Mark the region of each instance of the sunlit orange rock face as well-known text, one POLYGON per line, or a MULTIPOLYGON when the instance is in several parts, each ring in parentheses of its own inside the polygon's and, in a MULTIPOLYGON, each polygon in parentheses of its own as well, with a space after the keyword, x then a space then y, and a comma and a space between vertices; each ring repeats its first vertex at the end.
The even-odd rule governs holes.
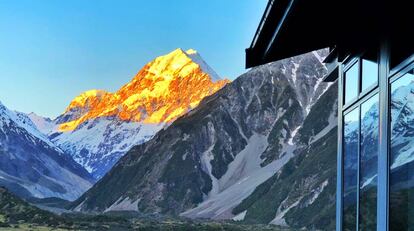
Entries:
POLYGON ((203 98, 216 92, 229 82, 227 79, 221 80, 202 60, 196 51, 192 50, 185 51, 178 49, 168 54, 157 58, 144 66, 132 80, 116 92, 112 93, 101 90, 91 90, 83 93, 74 99, 67 108, 65 113, 76 111, 76 115, 72 120, 59 125, 59 129, 61 132, 75 130, 79 125, 88 120, 100 117, 114 116, 123 121, 131 121, 147 123, 152 123, 171 122, 180 116, 197 106, 203 98))

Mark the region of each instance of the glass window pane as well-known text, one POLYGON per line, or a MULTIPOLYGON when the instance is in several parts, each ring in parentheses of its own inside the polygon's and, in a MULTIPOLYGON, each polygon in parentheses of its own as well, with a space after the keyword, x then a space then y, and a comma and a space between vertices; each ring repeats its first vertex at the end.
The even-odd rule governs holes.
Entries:
POLYGON ((359 108, 355 109, 344 117, 344 149, 343 164, 344 168, 343 173, 343 185, 344 189, 343 194, 343 230, 347 231, 351 231, 356 230, 357 202, 357 193, 358 187, 357 183, 358 171, 358 147, 359 125, 359 108))
POLYGON ((377 62, 372 61, 365 59, 363 59, 362 62, 362 91, 363 91, 377 83, 378 79, 378 66, 377 62))
POLYGON ((358 63, 356 63, 347 71, 345 73, 345 104, 356 98, 358 94, 358 80, 359 72, 358 63))
POLYGON ((414 141, 414 75, 410 72, 391 84, 391 142, 390 167, 390 230, 396 230, 403 231, 414 230, 414 141))
POLYGON ((361 105, 361 135, 360 158, 360 200, 359 231, 367 231, 376 230, 377 212, 377 184, 378 162, 379 129, 379 105, 378 94, 375 95, 361 105))

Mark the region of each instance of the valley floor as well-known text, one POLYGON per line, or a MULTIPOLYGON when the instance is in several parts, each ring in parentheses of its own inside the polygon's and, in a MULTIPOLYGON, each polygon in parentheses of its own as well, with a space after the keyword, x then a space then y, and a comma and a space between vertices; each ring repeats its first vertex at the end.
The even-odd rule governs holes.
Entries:
POLYGON ((134 221, 130 223, 115 223, 95 222, 74 224, 70 226, 61 225, 53 227, 49 226, 40 226, 33 224, 9 224, 11 225, 4 224, 0 225, 0 230, 3 231, 15 231, 19 230, 36 231, 47 231, 51 230, 55 231, 78 230, 109 230, 120 231, 127 230, 150 231, 161 231, 165 230, 172 231, 234 231, 293 231, 293 230, 270 225, 246 225, 230 223, 199 222, 191 222, 169 221, 160 222, 142 221, 134 221), (2 226, 9 226, 7 227, 1 227, 2 226))
POLYGON ((16 230, 31 231, 44 231, 48 230, 61 231, 69 230, 92 231, 102 231, 106 230, 121 231, 133 230, 144 231, 216 231, 257 231, 261 230, 268 231, 294 231, 289 229, 279 227, 272 225, 247 225, 231 221, 227 222, 217 222, 206 220, 194 220, 171 217, 163 217, 156 215, 144 215, 133 212, 111 212, 98 215, 94 214, 76 213, 65 213, 58 215, 41 209, 19 198, 12 194, 6 189, 0 187, 0 231, 16 230))

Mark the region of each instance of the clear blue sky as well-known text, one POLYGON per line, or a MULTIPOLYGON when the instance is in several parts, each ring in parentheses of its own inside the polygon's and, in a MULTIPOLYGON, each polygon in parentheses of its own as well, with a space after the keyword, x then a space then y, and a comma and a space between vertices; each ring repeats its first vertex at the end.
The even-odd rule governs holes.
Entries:
POLYGON ((55 117, 65 109, 73 97, 86 90, 93 89, 102 89, 114 91, 131 79, 142 66, 157 56, 167 53, 179 47, 186 49, 193 48, 197 50, 219 75, 233 79, 244 72, 244 49, 249 46, 268 0, 265 0, 92 0, 73 0, 67 1, 45 0, 0 0, 0 101, 11 109, 26 112, 35 112, 44 116, 55 117))

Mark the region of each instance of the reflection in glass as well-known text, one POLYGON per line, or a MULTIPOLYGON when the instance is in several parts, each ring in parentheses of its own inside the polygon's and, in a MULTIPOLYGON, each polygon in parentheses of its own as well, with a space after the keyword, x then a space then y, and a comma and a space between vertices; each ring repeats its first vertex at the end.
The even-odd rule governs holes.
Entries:
POLYGON ((377 196, 377 184, 378 162, 379 129, 379 113, 378 94, 375 95, 361 105, 361 131, 360 162, 360 202, 359 231, 372 231, 376 230, 377 196))
POLYGON ((358 108, 345 115, 344 120, 344 149, 343 162, 344 166, 343 173, 343 228, 344 231, 349 231, 356 230, 357 204, 357 193, 358 187, 357 183, 358 171, 358 144, 359 122, 359 110, 358 108))
POLYGON ((414 230, 414 76, 412 72, 406 74, 391 84, 391 133, 390 168, 390 207, 389 216, 390 230, 395 231, 408 231, 414 230))
POLYGON ((365 59, 363 59, 362 62, 362 91, 363 91, 377 83, 378 79, 378 64, 375 62, 365 59))
POLYGON ((359 66, 357 61, 348 71, 345 72, 345 104, 357 97, 358 93, 358 79, 359 73, 358 75, 359 70, 358 66, 359 66))

